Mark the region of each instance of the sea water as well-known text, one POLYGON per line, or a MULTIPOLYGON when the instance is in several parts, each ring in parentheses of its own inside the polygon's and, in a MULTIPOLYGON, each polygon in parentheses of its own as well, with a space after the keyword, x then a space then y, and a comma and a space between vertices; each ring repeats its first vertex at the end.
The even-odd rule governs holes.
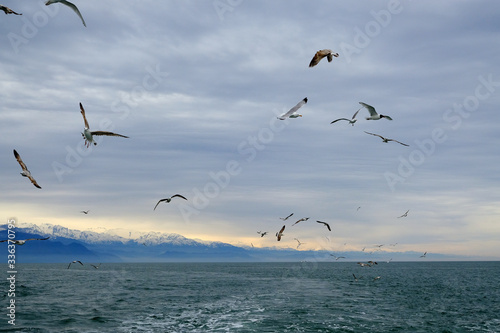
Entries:
POLYGON ((302 262, 298 263, 148 263, 102 264, 97 270, 89 265, 72 264, 68 270, 67 264, 17 264, 14 298, 9 293, 10 284, 6 265, 2 265, 5 278, 1 279, 2 311, 0 321, 0 332, 426 332, 500 332, 500 262, 386 262, 370 267, 362 267, 353 262, 302 262), (8 307, 11 299, 15 299, 15 325, 9 324, 8 307))

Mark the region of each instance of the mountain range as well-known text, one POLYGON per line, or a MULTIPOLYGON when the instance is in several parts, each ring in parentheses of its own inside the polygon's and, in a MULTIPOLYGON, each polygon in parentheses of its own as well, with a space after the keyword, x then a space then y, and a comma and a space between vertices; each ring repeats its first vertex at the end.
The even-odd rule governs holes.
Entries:
MULTIPOLYGON (((118 229, 103 229, 81 231, 64 227, 59 225, 45 224, 38 225, 27 223, 17 224, 14 230, 16 239, 38 238, 51 237, 47 241, 31 241, 22 246, 16 245, 16 263, 56 263, 77 260, 88 262, 236 262, 287 261, 336 261, 331 251, 322 250, 318 251, 299 251, 295 249, 241 247, 225 243, 190 239, 178 234, 154 232, 143 233, 118 229)), ((416 260, 420 254, 416 252, 392 252, 378 251, 368 258, 366 253, 359 251, 335 253, 335 255, 346 257, 342 261, 387 260, 392 259, 398 261, 416 260)), ((427 254, 434 260, 469 260, 464 257, 436 254, 427 254)), ((0 225, 0 239, 7 239, 8 225, 0 225)), ((0 249, 7 251, 7 241, 0 244, 0 249)))

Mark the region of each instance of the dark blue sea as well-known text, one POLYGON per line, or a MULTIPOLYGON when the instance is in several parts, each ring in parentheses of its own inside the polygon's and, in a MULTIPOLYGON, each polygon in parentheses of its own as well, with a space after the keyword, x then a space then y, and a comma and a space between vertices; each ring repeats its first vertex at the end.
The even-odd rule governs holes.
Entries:
POLYGON ((66 264, 17 264, 15 287, 15 327, 8 323, 9 284, 6 264, 2 265, 1 294, 2 309, 0 332, 426 332, 500 332, 500 262, 402 262, 380 263, 371 267, 361 267, 353 262, 302 262, 298 263, 178 263, 102 264, 97 270, 89 265, 73 264, 69 270, 66 264))

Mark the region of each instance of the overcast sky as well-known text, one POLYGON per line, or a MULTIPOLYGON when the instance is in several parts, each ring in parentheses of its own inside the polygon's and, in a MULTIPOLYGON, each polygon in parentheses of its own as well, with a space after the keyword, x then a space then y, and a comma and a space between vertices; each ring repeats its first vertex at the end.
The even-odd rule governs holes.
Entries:
POLYGON ((15 216, 19 222, 59 224, 73 229, 120 228, 142 232, 157 231, 241 245, 295 247, 297 238, 305 244, 300 249, 357 250, 379 244, 398 243, 396 250, 474 255, 500 258, 500 110, 500 3, 493 1, 264 1, 220 0, 198 1, 74 1, 85 19, 87 28, 70 8, 57 3, 46 7, 43 1, 3 0, 2 4, 24 15, 0 15, 0 129, 1 192, 0 211, 4 221, 15 216), (86 149, 81 135, 84 125, 78 103, 83 103, 91 130, 109 130, 131 138, 99 137, 97 146, 86 149), (394 119, 365 120, 369 111, 361 109, 354 127, 343 121, 329 123, 340 117, 351 118, 361 102, 374 106, 378 112, 394 119), (12 151, 16 148, 42 189, 38 189, 22 176, 12 151), (324 59, 314 68, 307 67, 316 51, 327 48, 340 54, 330 64, 324 59), (275 118, 307 96, 309 102, 299 110, 303 117, 282 121, 275 118), (364 134, 365 130, 411 145, 404 146, 364 134), (179 193, 189 201, 176 198, 153 209, 158 200, 179 193), (274 234, 286 223, 284 239, 278 243, 274 234), (329 222, 332 232, 314 221, 329 222), (270 235, 260 238, 256 231, 268 231, 270 235), (311 218, 292 227, 302 216, 311 218), (284 223, 278 217, 293 216, 284 223), (397 217, 409 210, 407 218, 397 217))

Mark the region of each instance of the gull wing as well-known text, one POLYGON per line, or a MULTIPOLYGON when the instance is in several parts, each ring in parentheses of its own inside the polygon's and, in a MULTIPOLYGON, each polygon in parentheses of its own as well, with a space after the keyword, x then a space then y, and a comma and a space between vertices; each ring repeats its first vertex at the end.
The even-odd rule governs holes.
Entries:
POLYGON ((364 131, 365 133, 371 135, 376 136, 382 139, 382 140, 386 140, 386 138, 385 138, 380 135, 364 131))
POLYGON ((166 199, 162 199, 158 201, 154 208, 155 211, 156 207, 160 204, 159 203, 169 200, 169 198, 164 198, 166 199))
POLYGON ((294 213, 291 213, 291 214, 284 218, 279 218, 282 219, 284 221, 291 217, 291 215, 292 217, 294 213))
POLYGON ((5 6, 1 5, 0 6, 0 10, 2 10, 6 13, 4 14, 8 14, 23 15, 18 13, 17 13, 11 9, 5 6))
POLYGON ((78 8, 72 3, 68 1, 64 0, 50 0, 46 2, 45 5, 48 5, 59 2, 71 8, 80 18, 84 26, 86 27, 86 24, 78 8))
POLYGON ((287 118, 297 111, 299 109, 305 104, 306 104, 308 100, 307 97, 306 97, 298 103, 287 112, 278 118, 283 119, 287 118))
POLYGON ((362 102, 359 102, 359 104, 360 104, 368 110, 371 116, 377 115, 378 114, 373 106, 366 104, 362 102))
POLYGON ((14 155, 16 159, 24 171, 27 171, 28 170, 25 164, 22 160, 20 156, 14 148, 13 153, 14 151, 14 155))
POLYGON ((337 119, 331 122, 330 124, 332 124, 336 122, 341 120, 345 120, 350 122, 350 120, 346 118, 340 118, 338 119, 337 119))
POLYGON ((47 240, 51 237, 47 237, 45 238, 30 238, 25 240, 25 241, 36 240, 47 240))
POLYGON ((84 120, 85 128, 89 129, 89 125, 85 115, 85 111, 82 105, 82 103, 78 104, 80 105, 81 114, 82 114, 84 120))
POLYGON ((353 115, 351 119, 354 120, 358 113, 361 109, 361 108, 357 110, 353 115))
POLYGON ((29 175, 28 178, 34 186, 40 189, 41 189, 41 187, 31 175, 29 175))
POLYGON ((129 138, 128 136, 120 135, 122 134, 117 134, 112 132, 102 131, 92 131, 91 134, 97 136, 116 136, 125 138, 129 138))
POLYGON ((398 141, 393 139, 386 139, 389 141, 393 141, 405 146, 409 146, 409 145, 398 141))
POLYGON ((174 195, 170 198, 179 197, 183 199, 186 200, 188 199, 183 196, 179 194, 176 194, 174 195))

